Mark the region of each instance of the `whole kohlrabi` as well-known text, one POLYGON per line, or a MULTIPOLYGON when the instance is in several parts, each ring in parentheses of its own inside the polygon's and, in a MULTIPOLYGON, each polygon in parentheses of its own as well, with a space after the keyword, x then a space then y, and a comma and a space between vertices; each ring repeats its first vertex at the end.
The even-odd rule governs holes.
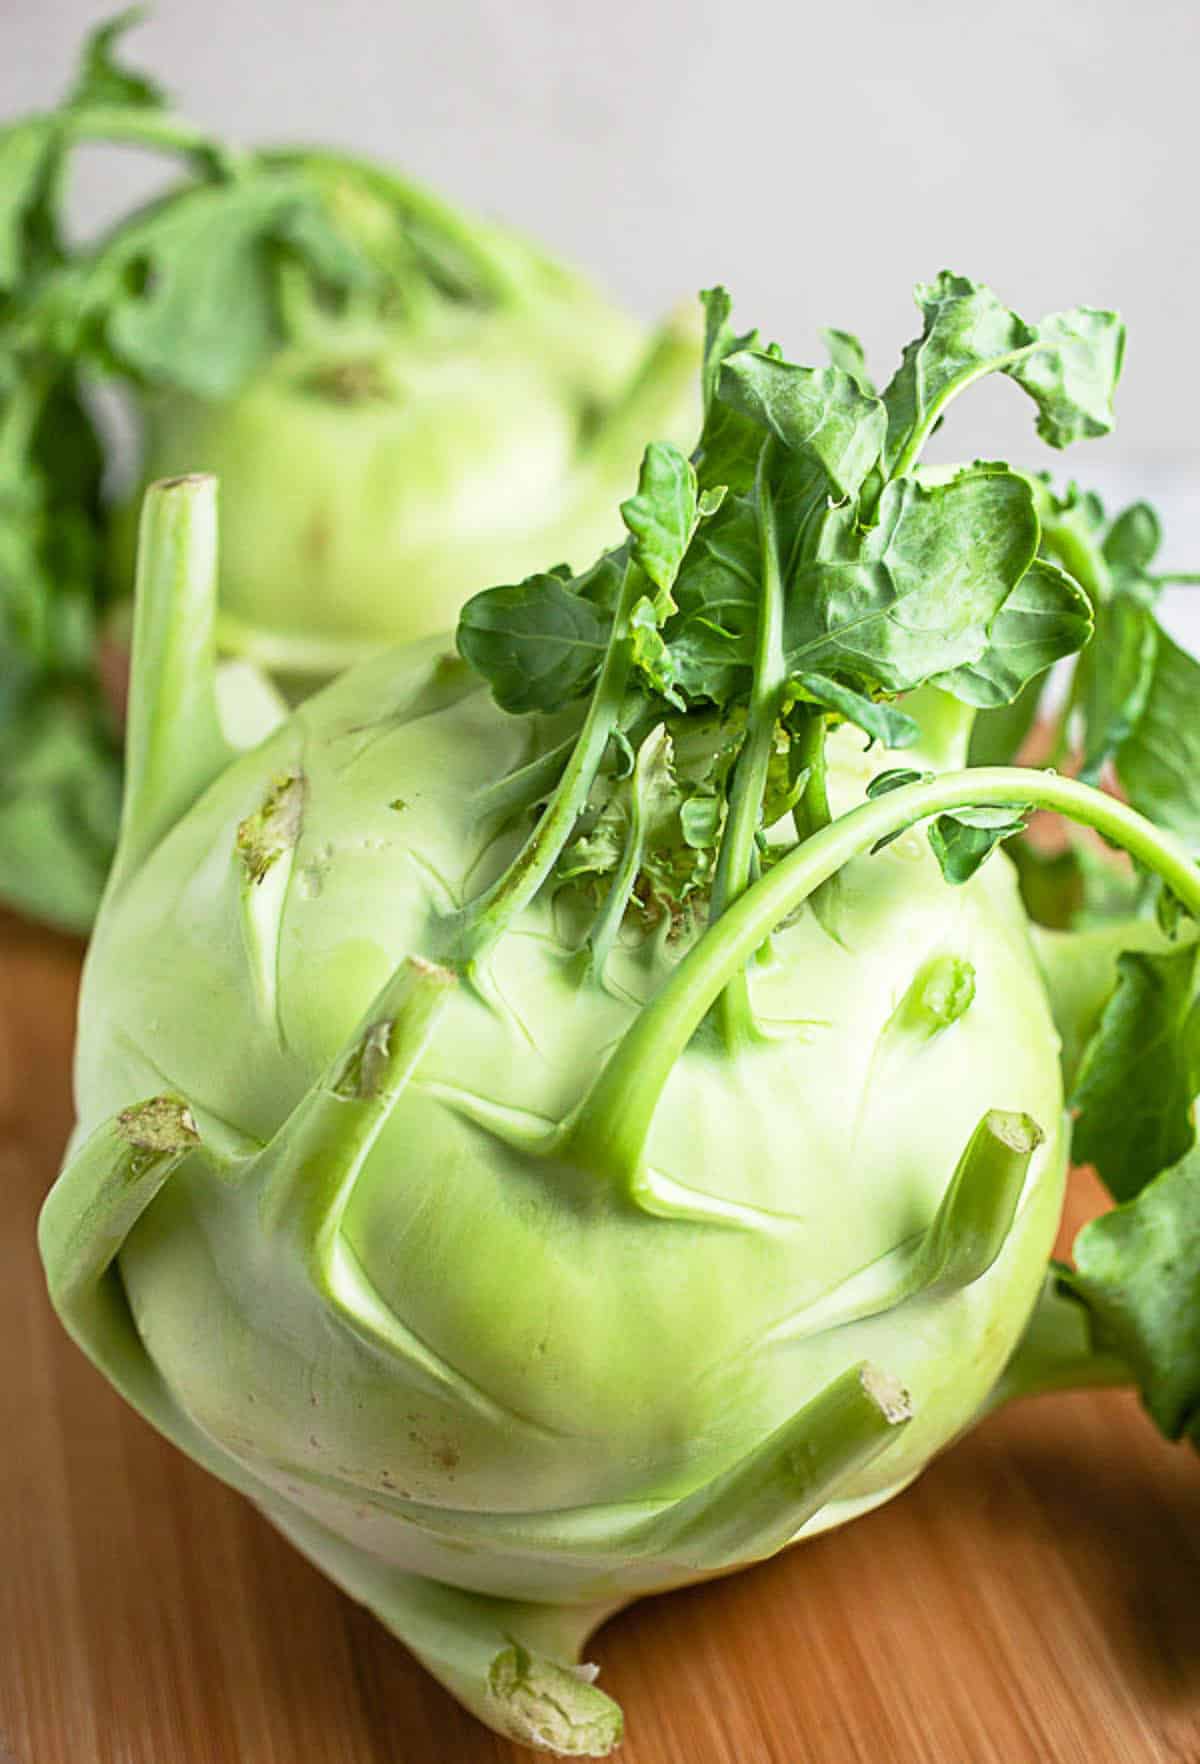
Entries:
MULTIPOLYGON (((1181 847, 1124 803, 1055 773, 966 765, 971 718, 1089 639, 1092 611, 1079 585, 1043 556, 1032 485, 995 463, 923 480, 913 462, 950 394, 991 366, 1019 379, 1052 441, 1104 428, 1122 337, 1113 315, 1079 310, 1028 328, 976 285, 946 276, 920 292, 926 328, 881 399, 855 368, 797 368, 730 331, 725 296, 710 295, 705 427, 694 465, 666 444, 648 449, 624 544, 580 577, 557 571, 482 593, 464 611, 456 655, 438 638, 364 663, 310 699, 255 752, 230 759, 212 706, 216 489, 195 476, 153 487, 143 513, 127 799, 118 858, 88 961, 79 1025, 77 1139, 40 1227, 52 1295, 68 1327, 121 1391, 187 1452, 249 1497, 345 1589, 371 1607, 457 1696, 504 1733, 564 1756, 605 1756, 620 1739, 621 1713, 575 1663, 595 1624, 631 1598, 754 1560, 886 1500, 988 1405, 1020 1390, 1138 1374, 1168 1431, 1191 1423, 1163 1406, 1160 1376, 1198 1377, 1162 1319, 1196 1274, 1185 1233, 1197 1186, 1185 1160, 1080 1239, 1076 1302, 1045 1281, 1068 1151, 1059 1037, 1010 866, 984 860, 1033 807, 1060 809, 1126 847, 1169 888, 1178 940, 1136 960, 1194 963, 1200 876, 1181 847)), ((1108 941, 1063 1015, 1101 1092, 1125 980, 1108 941)), ((1156 1035, 1156 1066, 1180 1079, 1189 1044, 1173 1023, 1156 1035)))
POLYGON ((471 218, 388 170, 330 150, 233 150, 167 110, 158 88, 113 58, 130 14, 92 33, 77 82, 61 106, 0 130, 0 697, 0 895, 77 930, 91 924, 115 837, 120 764, 94 661, 98 626, 119 637, 140 495, 108 507, 122 459, 91 399, 97 384, 118 388, 139 437, 142 480, 186 470, 216 471, 225 483, 219 645, 308 687, 379 647, 448 628, 471 592, 565 558, 580 566, 621 535, 617 504, 632 486, 647 438, 694 436, 699 333, 689 317, 674 317, 652 338, 574 273, 507 230, 471 218), (82 244, 70 239, 59 196, 78 149, 91 141, 116 141, 179 169, 170 189, 82 244))

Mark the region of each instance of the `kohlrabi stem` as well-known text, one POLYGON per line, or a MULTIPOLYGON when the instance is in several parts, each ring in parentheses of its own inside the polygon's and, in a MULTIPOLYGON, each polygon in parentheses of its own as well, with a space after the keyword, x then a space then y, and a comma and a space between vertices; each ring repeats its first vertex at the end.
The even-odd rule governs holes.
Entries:
POLYGON ((278 167, 299 168, 309 166, 357 179, 387 203, 421 223, 451 244, 471 266, 486 294, 497 302, 514 301, 527 295, 530 283, 530 251, 520 241, 487 224, 472 220, 430 192, 408 181, 389 169, 347 154, 320 148, 303 146, 264 150, 255 155, 261 162, 278 167))
POLYGON ((970 384, 994 372, 1002 372, 1033 354, 1044 345, 1034 342, 1009 352, 1006 356, 980 361, 950 382, 926 411, 924 420, 911 434, 887 474, 888 481, 902 477, 911 469, 947 404, 970 384))
MULTIPOLYGON (((505 817, 533 807, 551 794, 579 739, 577 728, 552 749, 483 788, 474 796, 472 806, 479 818, 505 817)), ((613 733, 622 733, 635 748, 649 731, 653 718, 647 711, 647 701, 644 694, 634 691, 629 693, 613 733)))
POLYGON ((612 734, 618 726, 633 658, 629 632, 631 610, 646 590, 646 579, 637 564, 629 561, 621 587, 605 657, 579 737, 548 806, 515 859, 496 883, 468 907, 452 957, 468 966, 488 950, 541 888, 567 841, 583 808, 612 734))
POLYGON ((829 824, 832 818, 828 799, 826 753, 826 722, 822 712, 816 707, 807 718, 802 731, 796 738, 794 761, 795 775, 807 770, 808 778, 793 812, 793 820, 798 838, 802 840, 829 824))
POLYGON ((1103 603, 1111 597, 1112 585, 1107 563, 1100 548, 1091 546, 1065 523, 1057 523, 1051 519, 1043 524, 1042 531, 1044 547, 1057 557, 1068 573, 1080 583, 1094 606, 1103 603))
POLYGON ((126 755, 126 782, 117 850, 109 885, 112 889, 136 867, 233 756, 222 733, 216 699, 217 485, 213 476, 193 475, 152 483, 143 500, 139 531, 126 755))
POLYGON ((1058 773, 996 766, 952 772, 896 789, 843 815, 790 852, 711 924, 655 997, 637 1016, 586 1096, 569 1130, 570 1155, 588 1169, 627 1185, 639 1172, 654 1111, 676 1061, 730 979, 741 970, 764 938, 850 860, 868 854, 877 842, 941 813, 969 807, 1024 805, 1059 812, 1096 830, 1162 878, 1190 913, 1200 918, 1200 869, 1173 838, 1117 799, 1058 773))
MULTIPOLYGON (((760 459, 757 494, 761 548, 760 604, 753 677, 745 735, 730 784, 729 805, 711 893, 710 922, 718 919, 746 889, 751 879, 756 835, 761 820, 767 780, 787 678, 783 641, 783 596, 774 508, 760 459)), ((732 975, 719 1001, 718 1017, 723 1038, 731 1051, 754 1040, 755 1032, 746 974, 741 968, 732 975)))
POLYGON ((143 145, 186 156, 205 156, 231 176, 249 162, 251 155, 225 147, 207 132, 177 116, 150 108, 134 109, 127 107, 90 106, 80 109, 55 112, 50 119, 71 140, 89 140, 117 145, 143 145))
POLYGON ((665 725, 660 724, 639 748, 630 787, 630 818, 625 846, 590 937, 592 974, 603 985, 607 962, 621 927, 644 858, 650 775, 668 741, 665 725))

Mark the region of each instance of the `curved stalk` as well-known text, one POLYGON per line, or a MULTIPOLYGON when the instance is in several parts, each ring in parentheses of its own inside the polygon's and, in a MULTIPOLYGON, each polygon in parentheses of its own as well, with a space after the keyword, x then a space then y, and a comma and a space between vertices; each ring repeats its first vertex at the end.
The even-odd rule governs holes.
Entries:
MULTIPOLYGON (((760 458, 757 493, 762 563, 761 599, 753 678, 745 737, 735 767, 729 797, 729 809, 718 857, 711 898, 710 920, 717 920, 751 883, 755 858, 755 838, 759 826, 776 729, 788 677, 783 642, 783 595, 774 509, 760 458)), ((731 1051, 754 1040, 755 1030, 746 974, 741 968, 731 978, 720 999, 718 1014, 723 1038, 731 1051)))
POLYGON ((887 480, 892 481, 905 475, 912 467, 941 416, 947 404, 970 384, 995 372, 1002 372, 1033 354, 1044 345, 1036 341, 1011 351, 1007 355, 978 362, 947 385, 940 396, 929 406, 923 423, 913 431, 887 475, 887 480))
POLYGON ((1087 785, 1055 773, 1000 767, 963 770, 908 785, 859 806, 798 846, 728 909, 684 958, 660 992, 632 1024, 587 1095, 566 1136, 572 1156, 585 1167, 628 1186, 637 1176, 655 1108, 673 1067, 716 998, 770 932, 852 859, 866 855, 876 843, 942 813, 968 807, 1025 805, 1060 812, 1100 832, 1162 878, 1191 913, 1200 918, 1200 870, 1176 841, 1125 804, 1087 785))
POLYGON ((126 746, 126 783, 118 846, 109 886, 115 889, 127 873, 136 868, 234 755, 221 730, 216 694, 217 488, 215 477, 200 474, 155 482, 145 493, 139 530, 130 693, 126 746))
POLYGON ((119 145, 143 145, 186 156, 206 156, 225 171, 235 175, 240 164, 247 162, 250 156, 226 148, 205 131, 181 118, 149 108, 133 110, 128 107, 91 106, 74 111, 57 112, 47 119, 71 141, 82 139, 119 145))
POLYGON ((636 564, 628 563, 605 656, 579 737, 548 806, 516 858, 496 883, 468 907, 453 954, 456 959, 468 966, 481 958, 544 885, 583 808, 614 729, 618 726, 632 662, 629 626, 631 611, 644 591, 645 579, 636 564))
POLYGON ((655 767, 662 763, 668 740, 665 726, 660 723, 639 748, 631 783, 629 828, 624 850, 590 936, 592 974, 599 984, 604 985, 606 966, 621 928, 644 858, 651 778, 655 767))
POLYGON ((470 264, 486 294, 497 303, 524 297, 528 291, 530 262, 540 262, 530 247, 496 227, 473 221, 429 191, 414 184, 387 169, 350 155, 313 146, 260 150, 255 158, 270 166, 292 168, 306 165, 355 177, 389 203, 426 226, 453 245, 470 264))

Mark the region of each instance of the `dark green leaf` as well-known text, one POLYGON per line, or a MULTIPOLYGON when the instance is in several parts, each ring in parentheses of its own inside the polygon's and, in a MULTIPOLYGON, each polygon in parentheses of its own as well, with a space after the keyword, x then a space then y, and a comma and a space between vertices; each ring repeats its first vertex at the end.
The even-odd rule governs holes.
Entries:
POLYGON ((717 287, 700 295, 706 309, 706 335, 702 377, 704 400, 704 422, 696 457, 700 485, 708 491, 722 485, 737 493, 747 492, 753 484, 764 437, 759 426, 716 398, 722 364, 727 357, 758 345, 758 332, 736 334, 730 324, 731 304, 726 290, 717 287))
POLYGON ((972 728, 968 752, 969 764, 976 766, 1008 765, 1014 761, 1036 721, 1046 683, 1045 676, 1038 676, 1031 680, 1012 702, 978 713, 972 728))
POLYGON ((820 332, 833 366, 850 375, 855 381, 860 391, 871 398, 878 395, 866 365, 865 353, 862 343, 854 334, 835 328, 826 328, 820 332))
POLYGON ((1138 600, 1122 594, 1096 607, 1095 638, 1080 663, 1075 692, 1083 723, 1084 749, 1081 775, 1085 782, 1097 783, 1105 763, 1130 736, 1144 715, 1154 679, 1160 629, 1149 609, 1138 600))
POLYGON ((1200 1152, 1195 1151, 1151 1181, 1137 1197, 1086 1225, 1074 1241, 1075 1269, 1061 1271, 1061 1282, 1090 1309, 1095 1345, 1118 1354, 1135 1373, 1150 1414, 1168 1439, 1188 1436, 1200 1446, 1200 1152))
POLYGON ((806 456, 819 464, 835 497, 854 497, 878 458, 886 430, 886 416, 880 401, 863 395, 853 377, 834 367, 819 370, 797 366, 765 354, 744 350, 726 358, 720 369, 717 398, 781 443, 788 451, 806 456))
POLYGON ((147 76, 122 66, 113 53, 118 40, 146 16, 142 7, 131 7, 95 28, 85 40, 76 81, 67 101, 71 108, 90 106, 148 108, 161 107, 166 100, 161 87, 147 76))
POLYGON ((12 293, 25 277, 53 262, 58 255, 57 188, 61 171, 61 154, 57 130, 49 119, 35 118, 0 131, 0 295, 12 293))
POLYGON ((457 638, 460 653, 488 682, 500 708, 514 714, 555 710, 586 691, 596 676, 609 639, 612 619, 573 591, 557 575, 534 575, 517 585, 488 589, 469 600, 460 615, 457 638))
POLYGON ((1137 502, 1127 507, 1113 522, 1104 541, 1103 553, 1111 568, 1118 572, 1125 571, 1143 574, 1148 570, 1161 545, 1161 526, 1155 510, 1146 502, 1137 502))
POLYGON ((919 739, 920 727, 914 720, 895 706, 873 700, 828 677, 813 673, 805 673, 794 677, 789 684, 805 697, 856 726, 889 749, 900 749, 911 745, 919 739))
POLYGON ((927 781, 935 775, 930 772, 924 772, 908 768, 892 768, 875 776, 867 786, 866 792, 867 798, 873 800, 910 784, 927 781))
POLYGON ((679 609, 663 630, 670 648, 677 682, 691 699, 708 698, 721 705, 749 689, 761 597, 761 545, 757 515, 751 500, 729 496, 715 516, 698 530, 673 590, 679 609))
POLYGON ((1159 629, 1156 636, 1154 665, 1138 721, 1116 751, 1116 762, 1119 779, 1134 807, 1177 835, 1193 854, 1200 854, 1200 664, 1159 629))
POLYGON ((1029 682, 1046 671, 1053 663, 1081 649, 1092 635, 1093 623, 1088 598, 1072 579, 1054 565, 1038 557, 1010 593, 991 623, 986 650, 978 660, 937 677, 936 683, 964 702, 989 710, 1013 702, 1029 682))
POLYGON ((1084 1055, 1070 1102, 1078 1109, 1071 1150, 1076 1161, 1093 1164, 1117 1200, 1132 1199, 1157 1173, 1182 1157, 1194 1142, 1192 1106, 1200 1081, 1200 1012, 1194 1002, 1197 961, 1195 944, 1159 955, 1129 950, 1118 958, 1118 982, 1084 1055))
POLYGON ((652 442, 647 446, 640 469, 638 493, 621 504, 621 515, 633 539, 632 549, 635 560, 660 593, 657 608, 660 619, 675 608, 670 591, 698 521, 697 483, 695 471, 684 455, 670 443, 652 442))
POLYGON ((758 331, 737 334, 731 325, 732 301, 724 286, 701 291, 700 298, 705 310, 705 338, 702 371, 702 386, 706 416, 715 397, 721 364, 728 355, 757 345, 758 331))
POLYGON ((957 886, 969 881, 998 844, 1023 830, 1028 809, 1023 807, 979 807, 963 809, 937 817, 929 829, 929 840, 947 883, 957 886))
POLYGON ((963 471, 948 483, 926 489, 912 479, 895 480, 882 492, 875 526, 863 531, 849 509, 832 511, 825 524, 817 560, 803 567, 787 608, 785 638, 789 671, 843 675, 873 689, 900 693, 982 657, 993 619, 1033 560, 1039 534, 1031 492, 1026 480, 1000 467, 980 466, 963 471))
MULTIPOLYGON (((866 795, 872 800, 911 784, 927 781, 935 775, 930 772, 922 772, 908 768, 892 768, 876 776, 867 786, 866 795)), ((902 836, 907 828, 901 827, 879 839, 871 848, 871 855, 877 854, 902 836)))

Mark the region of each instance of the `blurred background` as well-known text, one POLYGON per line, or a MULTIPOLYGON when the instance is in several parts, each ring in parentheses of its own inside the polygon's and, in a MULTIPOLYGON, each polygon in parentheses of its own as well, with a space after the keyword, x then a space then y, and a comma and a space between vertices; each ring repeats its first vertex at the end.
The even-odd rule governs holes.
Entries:
MULTIPOLYGON (((731 286, 741 319, 778 338, 792 358, 815 359, 822 324, 859 332, 882 379, 915 326, 907 290, 945 265, 992 283, 1004 300, 1029 317, 1081 301, 1121 308, 1131 333, 1114 437, 1078 448, 1062 462, 1113 495, 1151 494, 1167 520, 1163 564, 1195 568, 1200 552, 1200 298, 1200 232, 1196 218, 1196 94, 1200 65, 1200 14, 1193 0, 1018 0, 986 12, 939 0, 909 6, 787 7, 761 0, 613 0, 594 8, 551 0, 441 0, 435 5, 386 6, 378 0, 161 1, 127 47, 138 65, 152 68, 194 118, 247 141, 314 138, 381 156, 465 203, 530 231, 647 318, 718 279, 731 286)), ((82 0, 53 0, 7 16, 0 72, 0 112, 11 114, 52 101, 67 80, 83 31, 112 9, 82 0)), ((984 452, 1045 464, 1021 393, 995 378, 964 399, 938 443, 944 457, 984 452)), ((104 149, 80 169, 75 212, 90 225, 135 193, 133 158, 104 149)), ((1178 590, 1168 619, 1187 615, 1178 590)))

